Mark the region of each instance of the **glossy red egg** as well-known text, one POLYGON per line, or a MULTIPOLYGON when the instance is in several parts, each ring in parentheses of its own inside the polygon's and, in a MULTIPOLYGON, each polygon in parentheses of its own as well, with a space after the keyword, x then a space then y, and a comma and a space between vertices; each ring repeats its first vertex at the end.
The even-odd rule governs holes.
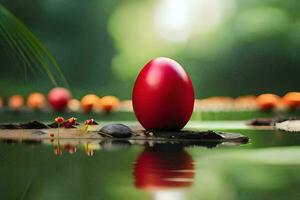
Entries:
POLYGON ((137 78, 134 86, 132 99, 133 103, 133 108, 136 116, 141 125, 146 129, 165 130, 179 130, 183 128, 189 120, 192 114, 194 105, 194 91, 191 79, 179 63, 169 58, 161 57, 152 60, 145 65, 139 74, 137 78))
POLYGON ((66 88, 59 87, 52 89, 48 94, 48 100, 50 105, 53 109, 58 111, 62 111, 66 108, 68 103, 71 98, 71 93, 66 88))

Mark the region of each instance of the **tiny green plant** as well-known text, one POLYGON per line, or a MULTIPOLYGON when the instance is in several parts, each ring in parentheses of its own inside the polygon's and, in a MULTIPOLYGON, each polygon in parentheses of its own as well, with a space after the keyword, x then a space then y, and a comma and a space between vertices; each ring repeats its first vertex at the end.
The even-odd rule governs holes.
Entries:
POLYGON ((55 119, 56 123, 58 124, 57 133, 57 138, 59 138, 59 130, 61 126, 62 126, 64 122, 64 118, 62 117, 58 117, 56 118, 55 119))
POLYGON ((81 133, 81 134, 85 134, 91 131, 93 131, 93 125, 97 125, 99 123, 95 122, 96 121, 92 118, 88 119, 85 121, 83 126, 81 127, 79 127, 79 129, 81 133))

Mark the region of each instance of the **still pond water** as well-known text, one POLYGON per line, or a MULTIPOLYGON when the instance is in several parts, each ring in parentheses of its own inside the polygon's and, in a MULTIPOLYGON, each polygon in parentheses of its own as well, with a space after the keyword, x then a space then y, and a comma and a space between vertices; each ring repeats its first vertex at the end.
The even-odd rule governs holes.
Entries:
POLYGON ((224 124, 213 123, 220 131, 223 125, 225 131, 237 132, 246 135, 251 139, 249 143, 241 145, 223 144, 212 147, 199 146, 183 147, 179 144, 147 144, 131 145, 123 142, 109 143, 103 143, 99 141, 61 141, 61 150, 49 143, 16 143, 9 141, 1 141, 0 146, 0 199, 7 200, 13 199, 44 200, 97 200, 143 199, 168 200, 221 199, 225 200, 244 199, 300 199, 300 134, 282 132, 270 130, 252 130, 243 128, 231 130, 224 124))

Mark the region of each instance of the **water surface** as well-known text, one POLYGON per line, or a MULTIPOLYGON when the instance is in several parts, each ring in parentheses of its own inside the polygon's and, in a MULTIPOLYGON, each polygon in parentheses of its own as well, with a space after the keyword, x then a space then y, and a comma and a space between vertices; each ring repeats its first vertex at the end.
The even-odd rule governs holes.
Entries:
MULTIPOLYGON (((251 130, 245 128, 230 130, 230 126, 224 126, 228 131, 241 133, 250 137, 250 143, 242 145, 224 144, 215 147, 195 146, 183 147, 179 144, 160 144, 132 145, 123 142, 109 143, 102 143, 98 141, 66 142, 58 149, 56 145, 37 143, 25 143, 6 141, 0 142, 0 199, 47 199, 51 200, 102 199, 106 200, 129 199, 139 199, 174 200, 186 199, 190 200, 197 199, 288 199, 300 199, 299 187, 300 183, 300 134, 282 132, 270 130, 251 130)), ((217 129, 222 130, 219 125, 217 129)))

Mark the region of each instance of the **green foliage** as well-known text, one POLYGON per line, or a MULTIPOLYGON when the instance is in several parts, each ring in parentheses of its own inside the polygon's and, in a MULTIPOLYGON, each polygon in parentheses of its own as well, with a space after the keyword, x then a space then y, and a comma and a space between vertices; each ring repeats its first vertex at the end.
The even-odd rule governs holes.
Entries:
MULTIPOLYGON (((24 22, 44 43, 63 67, 62 69, 72 89, 73 97, 80 98, 87 93, 95 93, 101 96, 108 95, 116 95, 122 99, 131 98, 131 91, 136 77, 143 65, 152 58, 159 56, 165 56, 170 57, 178 61, 190 75, 194 85, 196 97, 200 98, 225 95, 235 97, 241 95, 267 93, 275 93, 282 96, 289 91, 298 91, 300 83, 299 74, 300 20, 298 0, 288 0, 284 1, 274 0, 261 1, 257 0, 198 0, 176 1, 188 4, 189 12, 179 12, 183 7, 179 6, 174 15, 166 15, 174 6, 162 6, 164 2, 170 2, 175 5, 174 1, 157 1, 145 0, 140 1, 100 0, 90 1, 82 0, 72 1, 34 0, 30 1, 14 0, 0 0, 1 4, 10 10, 24 22), (185 25, 177 32, 176 25, 181 25, 176 20, 167 21, 185 13, 189 15, 185 25), (183 41, 170 40, 167 36, 174 37, 182 30, 184 34, 188 33, 188 38, 183 41), (168 23, 164 26, 165 19, 168 23)), ((20 67, 16 66, 0 49, 1 68, 0 73, 0 96, 6 97, 16 93, 26 95, 33 91, 47 92, 51 86, 47 79, 33 77, 31 73, 27 75, 28 79, 24 81, 24 73, 18 74, 20 67)), ((10 46, 0 36, 0 45, 10 46)))
POLYGON ((60 67, 54 58, 48 50, 36 36, 14 15, 2 5, 0 3, 0 39, 2 40, 0 44, 2 44, 5 51, 11 56, 18 59, 18 61, 24 65, 25 70, 30 69, 35 75, 37 70, 46 72, 51 81, 54 85, 58 85, 57 79, 61 79, 67 86, 67 82, 62 72, 60 67), (56 73, 51 72, 51 66, 53 66, 56 73))

